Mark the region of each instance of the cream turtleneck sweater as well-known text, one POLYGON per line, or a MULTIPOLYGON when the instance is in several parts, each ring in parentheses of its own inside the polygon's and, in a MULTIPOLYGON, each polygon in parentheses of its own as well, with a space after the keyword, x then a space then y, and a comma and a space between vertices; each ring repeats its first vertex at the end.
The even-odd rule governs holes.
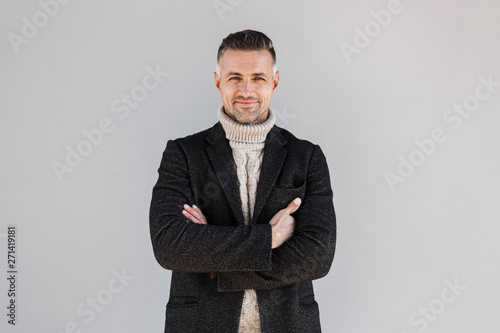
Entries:
MULTIPOLYGON (((268 133, 274 125, 276 120, 274 112, 270 108, 267 120, 260 124, 252 125, 240 124, 225 114, 223 106, 218 110, 218 117, 224 129, 232 150, 237 176, 245 225, 249 225, 252 221, 258 183, 263 155, 263 150, 266 138, 268 133)), ((253 288, 245 290, 240 319, 239 333, 261 333, 260 317, 256 292, 253 288)))

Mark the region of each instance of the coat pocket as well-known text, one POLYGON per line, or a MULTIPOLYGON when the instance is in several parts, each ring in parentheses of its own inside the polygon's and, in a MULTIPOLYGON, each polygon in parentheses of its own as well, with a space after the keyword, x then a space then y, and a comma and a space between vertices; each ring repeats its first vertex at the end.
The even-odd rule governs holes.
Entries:
POLYGON ((170 297, 166 307, 166 312, 165 333, 179 333, 177 332, 191 333, 200 332, 198 322, 200 317, 199 308, 200 301, 193 297, 180 297, 176 296, 174 297, 170 297))
POLYGON ((299 309, 297 317, 297 322, 298 328, 297 332, 321 333, 321 327, 319 315, 319 308, 318 304, 315 299, 314 295, 310 294, 299 299, 299 309))
POLYGON ((314 295, 309 295, 304 297, 303 297, 299 300, 299 304, 300 306, 308 308, 309 307, 317 307, 318 305, 315 299, 314 295))
POLYGON ((298 197, 302 200, 305 198, 306 184, 302 183, 297 187, 284 188, 280 188, 276 187, 274 190, 274 198, 278 205, 279 209, 282 209, 288 206, 291 201, 298 197))
POLYGON ((173 296, 172 298, 171 296, 167 304, 167 311, 168 309, 169 308, 186 308, 193 307, 199 305, 199 301, 196 297, 188 296, 173 296))

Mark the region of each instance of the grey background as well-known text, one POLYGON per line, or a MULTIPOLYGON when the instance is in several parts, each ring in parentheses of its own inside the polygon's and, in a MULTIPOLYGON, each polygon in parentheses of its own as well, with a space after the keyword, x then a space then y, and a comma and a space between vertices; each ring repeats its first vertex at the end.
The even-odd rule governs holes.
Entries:
POLYGON ((17 326, 7 324, 7 279, 0 278, 1 332, 162 332, 170 275, 155 262, 149 240, 148 215, 151 191, 166 141, 202 130, 216 123, 216 110, 222 101, 212 82, 216 52, 222 38, 235 31, 250 28, 263 31, 275 41, 281 80, 272 105, 278 113, 277 124, 321 146, 329 162, 338 222, 338 247, 330 275, 314 283, 324 332, 455 332, 498 332, 500 328, 500 277, 498 236, 500 225, 499 87, 456 129, 443 118, 449 108, 473 95, 481 77, 500 82, 500 4, 493 0, 465 1, 401 0, 398 13, 348 61, 341 49, 342 42, 354 45, 357 27, 362 29, 374 19, 370 11, 388 10, 388 1, 259 1, 241 0, 201 1, 69 1, 44 23, 41 13, 37 34, 13 48, 12 33, 22 36, 23 17, 30 21, 43 9, 38 1, 0 1, 0 150, 1 154, 0 277, 7 273, 6 226, 18 225, 17 326), (64 173, 59 181, 52 163, 65 163, 67 145, 73 149, 86 138, 81 131, 94 129, 106 117, 114 127, 70 173, 64 173), (407 158, 418 149, 415 140, 426 140, 437 127, 442 129, 446 138, 405 180, 390 187, 385 177, 386 172, 398 173, 399 157, 407 158), (124 120, 111 108, 113 102, 142 84, 148 67, 170 73, 124 120), (115 279, 116 270, 130 276, 123 286, 115 279), (107 303, 94 310, 86 303, 99 298, 107 303), (452 293, 446 281, 465 287, 452 293), (429 320, 417 313, 430 307, 429 320), (225 3, 224 12, 215 8, 225 3))

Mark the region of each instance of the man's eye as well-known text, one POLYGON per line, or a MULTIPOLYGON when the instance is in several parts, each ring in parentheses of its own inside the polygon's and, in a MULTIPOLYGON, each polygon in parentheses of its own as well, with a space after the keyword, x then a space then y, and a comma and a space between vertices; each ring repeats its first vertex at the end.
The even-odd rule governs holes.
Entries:
POLYGON ((238 80, 241 78, 237 77, 230 77, 229 80, 238 80))
POLYGON ((264 78, 260 77, 256 77, 255 80, 264 80, 264 78))

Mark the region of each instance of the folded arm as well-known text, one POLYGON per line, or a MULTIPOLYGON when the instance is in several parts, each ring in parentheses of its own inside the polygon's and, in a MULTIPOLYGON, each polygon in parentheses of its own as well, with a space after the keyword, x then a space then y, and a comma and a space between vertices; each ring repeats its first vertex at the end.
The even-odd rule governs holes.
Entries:
POLYGON ((183 204, 194 203, 186 157, 179 146, 175 141, 169 141, 165 150, 159 170, 159 178, 154 188, 150 210, 150 231, 155 257, 162 267, 172 270, 190 272, 210 272, 271 270, 271 255, 272 237, 271 226, 266 224, 246 226, 226 226, 196 223, 190 223, 182 213, 183 204))
MULTIPOLYGON (((275 214, 269 223, 271 225, 272 237, 272 250, 280 246, 292 236, 295 229, 295 219, 291 216, 300 206, 301 202, 301 198, 296 198, 284 209, 275 214)), ((185 204, 182 211, 183 215, 191 222, 199 224, 208 224, 206 218, 200 209, 195 205, 190 206, 185 204)))
POLYGON ((266 270, 222 272, 218 274, 218 291, 231 291, 249 289, 271 289, 305 281, 321 278, 328 273, 334 256, 336 237, 336 221, 332 198, 331 188, 326 160, 320 148, 317 145, 310 162, 306 180, 306 193, 295 218, 296 225, 294 235, 280 246, 272 250, 272 269, 266 270))

